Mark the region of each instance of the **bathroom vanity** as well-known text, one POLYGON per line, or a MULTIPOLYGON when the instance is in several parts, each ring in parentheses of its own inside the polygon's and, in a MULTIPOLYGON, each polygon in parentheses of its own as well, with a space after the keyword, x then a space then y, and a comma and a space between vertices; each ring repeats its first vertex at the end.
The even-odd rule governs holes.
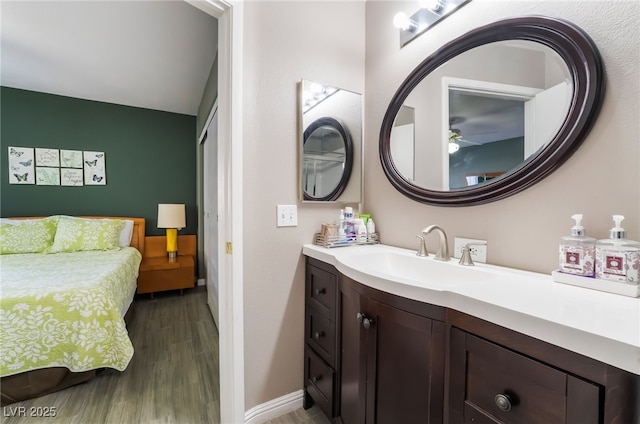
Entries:
POLYGON ((306 266, 305 368, 304 374, 305 408, 315 403, 335 422, 348 424, 365 423, 428 423, 627 424, 640 422, 640 300, 551 282, 551 276, 482 264, 473 268, 458 266, 457 261, 437 262, 432 257, 418 258, 413 251, 381 245, 329 249, 305 244, 306 266))

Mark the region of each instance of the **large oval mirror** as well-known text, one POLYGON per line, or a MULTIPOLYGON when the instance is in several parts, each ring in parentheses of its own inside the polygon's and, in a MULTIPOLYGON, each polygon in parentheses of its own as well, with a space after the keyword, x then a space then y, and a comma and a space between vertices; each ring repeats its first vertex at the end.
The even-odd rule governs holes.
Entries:
POLYGON ((305 130, 303 136, 303 154, 302 177, 303 194, 305 200, 330 201, 338 198, 348 183, 351 173, 353 162, 353 145, 349 131, 341 122, 334 118, 328 117, 322 117, 311 123, 305 130))
POLYGON ((570 23, 559 19, 535 16, 505 20, 476 29, 447 44, 426 59, 407 77, 393 97, 383 120, 380 136, 380 156, 384 171, 391 182, 404 195, 427 204, 454 206, 479 204, 497 200, 518 192, 541 180, 564 162, 576 149, 586 136, 598 114, 604 96, 604 70, 600 56, 594 43, 581 29, 570 23))
POLYGON ((299 148, 300 170, 300 196, 303 203, 331 202, 336 203, 360 203, 362 199, 363 178, 362 173, 363 144, 362 109, 362 94, 309 80, 301 80, 299 87, 300 150, 299 148))

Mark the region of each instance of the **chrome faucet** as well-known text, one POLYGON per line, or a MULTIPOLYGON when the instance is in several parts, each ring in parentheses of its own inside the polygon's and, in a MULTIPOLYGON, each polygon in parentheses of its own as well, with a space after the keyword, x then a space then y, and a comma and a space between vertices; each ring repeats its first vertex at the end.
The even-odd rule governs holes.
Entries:
POLYGON ((486 243, 467 243, 462 247, 461 256, 459 263, 460 265, 469 266, 473 266, 475 265, 472 258, 471 253, 471 246, 478 245, 486 245, 486 243))
POLYGON ((450 257, 448 247, 448 242, 447 237, 445 232, 442 228, 437 225, 431 225, 422 230, 422 233, 426 235, 435 230, 439 233, 440 239, 440 243, 439 248, 435 255, 434 259, 442 261, 449 261, 450 257))
POLYGON ((416 237, 420 239, 420 246, 416 254, 418 256, 423 257, 428 256, 428 252, 425 244, 425 240, 423 236, 419 235, 416 235, 416 237))

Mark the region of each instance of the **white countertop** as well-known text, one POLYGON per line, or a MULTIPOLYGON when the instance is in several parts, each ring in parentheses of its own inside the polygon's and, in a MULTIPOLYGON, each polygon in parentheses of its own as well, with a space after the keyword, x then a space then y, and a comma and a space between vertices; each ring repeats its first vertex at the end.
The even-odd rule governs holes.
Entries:
MULTIPOLYGON (((419 281, 403 278, 377 271, 373 272, 363 265, 363 255, 391 252, 415 258, 415 251, 383 245, 367 245, 331 248, 326 248, 314 245, 303 245, 303 254, 333 265, 341 273, 367 286, 404 297, 457 310, 595 359, 640 376, 640 299, 557 283, 548 275, 477 263, 473 270, 488 272, 500 276, 474 281, 466 281, 461 284, 448 284, 438 280, 437 276, 427 276, 419 281)), ((453 258, 447 265, 461 267, 453 258)), ((433 255, 419 260, 433 261, 433 255)))

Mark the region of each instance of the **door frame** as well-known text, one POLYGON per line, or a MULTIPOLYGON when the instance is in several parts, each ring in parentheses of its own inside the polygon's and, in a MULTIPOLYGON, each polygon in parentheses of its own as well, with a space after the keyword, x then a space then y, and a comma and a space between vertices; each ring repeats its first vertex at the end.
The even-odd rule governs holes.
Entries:
MULTIPOLYGON (((442 77, 442 81, 441 85, 442 89, 441 98, 442 121, 441 126, 442 130, 441 139, 444 143, 441 152, 442 162, 443 166, 442 171, 442 190, 449 191, 449 158, 448 147, 450 123, 449 92, 451 89, 461 91, 465 91, 475 93, 488 93, 494 96, 512 100, 520 100, 525 102, 535 98, 536 94, 544 90, 538 88, 498 83, 480 80, 475 80, 453 77, 442 77)), ((534 119, 530 109, 525 111, 525 126, 534 119)))
POLYGON ((219 305, 220 418, 222 423, 240 423, 245 421, 244 378, 243 290, 242 195, 242 123, 243 35, 242 31, 243 11, 243 0, 184 0, 218 19, 218 107, 218 189, 219 219, 218 223, 219 305))

